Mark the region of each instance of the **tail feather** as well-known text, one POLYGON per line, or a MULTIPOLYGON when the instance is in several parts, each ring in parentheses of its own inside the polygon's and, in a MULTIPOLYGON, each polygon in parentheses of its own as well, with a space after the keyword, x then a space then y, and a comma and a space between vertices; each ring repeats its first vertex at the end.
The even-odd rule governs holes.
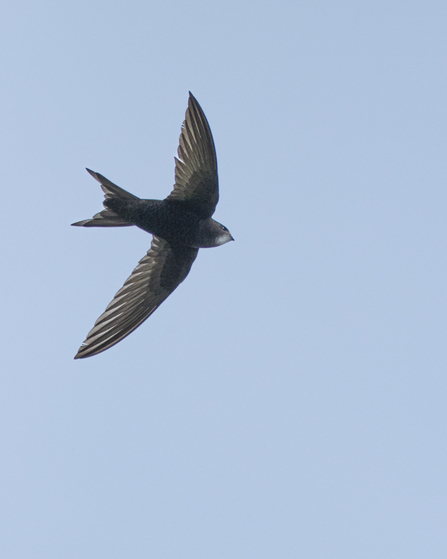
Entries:
MULTIPOLYGON (((122 218, 108 207, 93 216, 93 218, 80 221, 72 224, 73 226, 96 227, 112 227, 131 226, 133 224, 122 218)), ((99 182, 107 200, 114 198, 123 198, 129 200, 138 200, 139 198, 119 187, 100 174, 87 169, 88 172, 99 182)))
POLYGON ((80 221, 72 224, 74 226, 96 227, 100 227, 102 226, 106 227, 111 226, 115 227, 124 226, 130 226, 133 224, 119 217, 116 213, 108 209, 106 209, 94 215, 93 218, 80 221))
POLYGON ((116 185, 110 181, 102 175, 91 170, 87 168, 86 170, 100 183, 101 187, 105 194, 105 198, 107 199, 116 197, 121 198, 138 199, 138 198, 125 190, 116 185))

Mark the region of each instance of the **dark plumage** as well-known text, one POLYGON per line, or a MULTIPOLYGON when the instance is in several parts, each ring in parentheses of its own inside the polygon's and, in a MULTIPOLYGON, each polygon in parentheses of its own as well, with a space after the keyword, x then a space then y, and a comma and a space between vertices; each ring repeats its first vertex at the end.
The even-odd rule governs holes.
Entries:
POLYGON ((120 188, 98 173, 86 169, 100 184, 105 194, 104 209, 93 217, 73 224, 86 227, 111 227, 135 225, 153 235, 151 247, 99 318, 76 354, 75 359, 88 357, 106 350, 128 335, 153 313, 187 276, 200 248, 219 246, 233 239, 228 229, 211 218, 218 200, 218 186, 217 163, 214 144, 209 124, 198 102, 190 92, 188 106, 181 132, 175 168, 175 183, 173 191, 165 200, 147 200, 141 199, 120 188))

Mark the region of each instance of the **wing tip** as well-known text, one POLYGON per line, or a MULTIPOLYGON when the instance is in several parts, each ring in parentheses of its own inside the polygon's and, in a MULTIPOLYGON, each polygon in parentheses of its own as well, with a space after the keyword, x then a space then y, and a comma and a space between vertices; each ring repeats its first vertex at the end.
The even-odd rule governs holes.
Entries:
POLYGON ((80 359, 85 357, 87 356, 83 355, 83 350, 87 349, 85 345, 81 345, 76 354, 74 357, 75 361, 76 359, 80 359))
POLYGON ((74 360, 87 358, 97 354, 98 353, 99 353, 104 350, 97 351, 93 350, 88 351, 90 350, 89 349, 87 345, 81 345, 81 346, 78 351, 74 357, 74 360))
POLYGON ((194 95, 189 90, 189 97, 188 106, 191 107, 191 106, 196 107, 200 107, 200 105, 194 95))

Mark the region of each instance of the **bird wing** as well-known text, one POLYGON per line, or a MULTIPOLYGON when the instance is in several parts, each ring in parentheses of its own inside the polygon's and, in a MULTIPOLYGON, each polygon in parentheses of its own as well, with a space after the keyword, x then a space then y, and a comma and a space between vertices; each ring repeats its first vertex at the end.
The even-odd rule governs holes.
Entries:
POLYGON ((166 200, 181 200, 187 202, 189 207, 204 219, 209 218, 214 212, 219 197, 218 187, 217 161, 213 137, 208 122, 199 104, 190 92, 188 106, 180 137, 175 169, 175 187, 166 200))
POLYGON ((77 353, 74 359, 87 357, 100 353, 117 343, 133 331, 156 310, 161 303, 166 299, 187 276, 198 253, 198 249, 183 247, 173 247, 166 241, 154 235, 150 249, 140 261, 135 269, 103 313, 98 319, 77 353))

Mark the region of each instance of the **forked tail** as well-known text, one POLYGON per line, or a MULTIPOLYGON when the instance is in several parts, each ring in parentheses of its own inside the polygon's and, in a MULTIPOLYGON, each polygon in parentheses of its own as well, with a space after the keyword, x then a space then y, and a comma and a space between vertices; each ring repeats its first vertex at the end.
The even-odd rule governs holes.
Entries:
MULTIPOLYGON (((113 210, 107 208, 93 216, 93 218, 80 221, 72 224, 73 226, 96 227, 116 227, 133 225, 116 214, 113 210)), ((100 184, 105 196, 105 201, 112 198, 132 200, 138 200, 139 198, 119 187, 100 174, 87 169, 87 170, 100 184)))

